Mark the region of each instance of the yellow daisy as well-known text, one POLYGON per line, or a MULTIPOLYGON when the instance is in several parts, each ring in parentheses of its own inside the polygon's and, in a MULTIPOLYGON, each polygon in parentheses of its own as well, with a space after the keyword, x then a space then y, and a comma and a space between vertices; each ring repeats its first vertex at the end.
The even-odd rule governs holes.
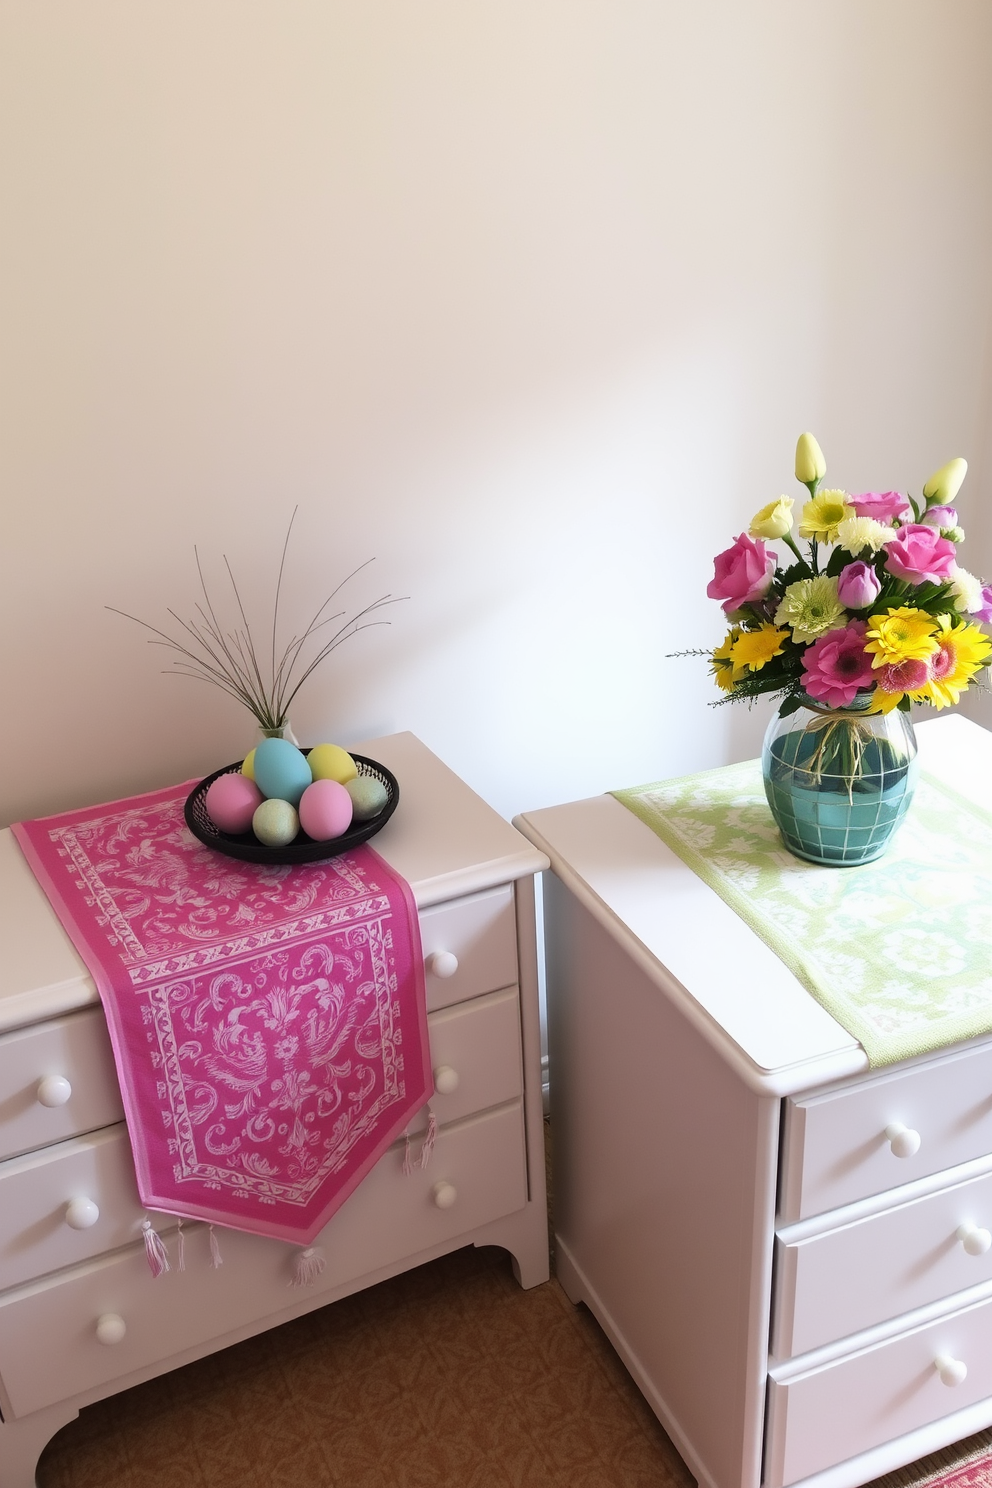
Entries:
POLYGON ((743 673, 743 669, 736 665, 733 659, 733 647, 740 634, 739 629, 734 628, 728 634, 723 642, 711 653, 711 670, 718 685, 725 691, 732 691, 735 684, 743 673))
POLYGON ((772 658, 781 654, 784 644, 788 637, 788 631, 779 629, 773 625, 764 623, 759 630, 742 632, 734 642, 731 651, 732 660, 739 673, 746 669, 754 673, 763 668, 772 658))
POLYGON ((866 635, 865 650, 873 654, 872 666, 877 669, 889 665, 895 665, 908 660, 926 660, 936 652, 938 644, 935 634, 938 628, 938 621, 926 612, 915 608, 903 607, 889 610, 885 614, 871 617, 866 635))
POLYGON ((939 617, 940 628, 936 636, 937 648, 929 661, 930 679, 923 693, 924 699, 938 709, 957 704, 976 672, 989 663, 992 650, 992 640, 977 626, 970 623, 955 624, 951 616, 943 615, 939 617))
POLYGON ((840 523, 856 515, 853 507, 849 504, 847 495, 843 490, 827 489, 817 493, 802 509, 799 531, 801 538, 835 544, 838 539, 838 528, 840 523))

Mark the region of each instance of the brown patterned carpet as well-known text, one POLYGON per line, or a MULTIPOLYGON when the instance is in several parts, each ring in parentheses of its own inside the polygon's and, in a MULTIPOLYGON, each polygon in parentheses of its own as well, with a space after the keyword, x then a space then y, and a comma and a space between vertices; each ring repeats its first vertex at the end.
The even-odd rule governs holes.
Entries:
MULTIPOLYGON (((39 1464, 38 1488, 558 1488, 691 1488, 693 1479, 588 1312, 572 1307, 556 1280, 524 1293, 515 1283, 504 1251, 470 1247, 87 1408, 50 1443, 39 1464)), ((917 1482, 939 1462, 936 1458, 879 1481, 888 1488, 917 1482)))

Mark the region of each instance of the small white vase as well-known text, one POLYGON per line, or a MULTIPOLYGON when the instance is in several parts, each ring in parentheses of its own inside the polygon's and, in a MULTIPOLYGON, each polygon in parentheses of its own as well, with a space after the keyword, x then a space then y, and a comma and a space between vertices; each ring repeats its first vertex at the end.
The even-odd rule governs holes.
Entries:
POLYGON ((292 744, 299 747, 299 742, 292 730, 291 723, 287 720, 281 727, 273 729, 267 729, 259 725, 257 729, 257 736, 254 742, 256 745, 264 738, 276 737, 285 739, 292 744))

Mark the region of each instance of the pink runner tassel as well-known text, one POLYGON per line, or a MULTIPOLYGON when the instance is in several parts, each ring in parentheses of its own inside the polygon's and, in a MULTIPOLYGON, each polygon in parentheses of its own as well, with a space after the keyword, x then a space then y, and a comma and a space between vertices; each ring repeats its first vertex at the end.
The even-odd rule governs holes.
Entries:
POLYGON ((418 1159, 414 1161, 411 1149, 411 1139, 408 1131, 405 1135, 404 1155, 402 1169, 404 1176, 410 1176, 418 1167, 421 1171, 428 1166, 435 1146, 438 1128, 437 1118, 430 1105, 427 1105, 428 1123, 418 1159))
POLYGON ((181 1272, 185 1272, 185 1235, 183 1229, 183 1222, 180 1218, 178 1222, 177 1245, 177 1269, 181 1272))
POLYGON ((215 1269, 223 1265, 223 1259, 217 1237, 215 1233, 214 1226, 210 1224, 209 1229, 209 1239, 211 1262, 211 1266, 215 1269))
POLYGON ((420 1165, 421 1169, 426 1169, 434 1149, 437 1133, 438 1125, 436 1116, 431 1107, 428 1105, 428 1125, 421 1151, 420 1165))
POLYGON ((152 1274, 155 1279, 171 1269, 166 1248, 164 1242, 153 1228, 150 1219, 145 1219, 141 1226, 144 1241, 146 1256, 152 1274))

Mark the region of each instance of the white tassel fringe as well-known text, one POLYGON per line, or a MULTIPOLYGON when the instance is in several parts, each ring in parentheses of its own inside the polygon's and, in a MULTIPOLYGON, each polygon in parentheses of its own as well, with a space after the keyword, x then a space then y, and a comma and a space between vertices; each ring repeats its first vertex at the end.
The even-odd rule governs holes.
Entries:
POLYGON ((325 1269, 326 1263, 322 1249, 318 1247, 308 1247, 297 1253, 294 1275, 289 1285, 296 1287, 300 1287, 313 1285, 325 1269))
POLYGON ((141 1226, 144 1242, 147 1261, 152 1274, 155 1279, 171 1269, 166 1248, 162 1239, 153 1228, 150 1219, 145 1219, 141 1226))

